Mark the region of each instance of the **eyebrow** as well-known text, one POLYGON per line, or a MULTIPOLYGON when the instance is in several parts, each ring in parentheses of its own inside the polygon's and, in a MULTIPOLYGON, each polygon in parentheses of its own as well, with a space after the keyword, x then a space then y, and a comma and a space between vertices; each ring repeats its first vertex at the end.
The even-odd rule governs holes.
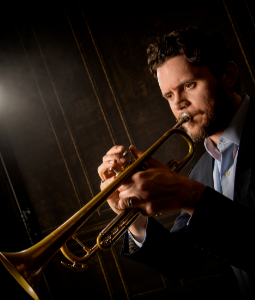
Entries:
MULTIPOLYGON (((187 83, 195 81, 196 80, 193 76, 193 78, 191 78, 187 80, 182 81, 179 85, 178 83, 178 87, 177 85, 173 90, 179 89, 179 87, 185 85, 187 83)), ((163 94, 162 93, 163 98, 167 98, 165 97, 172 91, 169 91, 167 92, 163 94)))

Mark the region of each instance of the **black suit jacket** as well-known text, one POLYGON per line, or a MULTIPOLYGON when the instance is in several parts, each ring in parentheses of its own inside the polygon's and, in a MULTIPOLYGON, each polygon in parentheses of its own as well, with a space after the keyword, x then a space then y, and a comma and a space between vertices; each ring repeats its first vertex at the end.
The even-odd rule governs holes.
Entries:
POLYGON ((195 165, 190 172, 189 177, 206 185, 207 186, 200 200, 188 225, 187 224, 190 217, 184 210, 178 218, 170 232, 152 218, 149 218, 147 229, 147 236, 142 248, 134 253, 129 254, 128 245, 128 236, 126 233, 122 250, 122 255, 143 263, 149 266, 168 277, 175 279, 182 278, 191 274, 200 267, 204 260, 208 255, 218 259, 226 265, 232 265, 247 272, 252 281, 255 273, 255 164, 255 124, 254 120, 255 106, 255 100, 251 99, 241 138, 236 170, 234 194, 234 201, 230 200, 213 189, 213 158, 206 152, 202 157, 195 165))

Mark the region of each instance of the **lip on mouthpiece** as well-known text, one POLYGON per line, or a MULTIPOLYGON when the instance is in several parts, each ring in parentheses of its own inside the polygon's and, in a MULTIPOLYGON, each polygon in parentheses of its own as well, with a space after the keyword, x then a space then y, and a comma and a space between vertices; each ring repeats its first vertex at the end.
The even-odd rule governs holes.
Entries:
POLYGON ((187 122, 191 120, 190 114, 189 116, 187 113, 183 113, 180 118, 180 121, 183 122, 187 122))
POLYGON ((191 116, 186 113, 183 113, 180 118, 180 121, 172 128, 179 128, 185 123, 190 121, 191 120, 191 116))

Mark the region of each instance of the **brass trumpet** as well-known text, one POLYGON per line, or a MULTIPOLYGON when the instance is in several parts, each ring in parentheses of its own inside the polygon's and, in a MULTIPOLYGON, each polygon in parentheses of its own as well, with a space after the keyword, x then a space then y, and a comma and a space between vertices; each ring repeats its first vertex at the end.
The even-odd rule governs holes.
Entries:
POLYGON ((166 165, 178 172, 190 161, 194 153, 194 145, 192 140, 183 130, 179 129, 183 123, 190 121, 190 115, 183 114, 180 120, 173 128, 168 131, 154 144, 138 158, 131 158, 131 162, 126 165, 124 170, 118 173, 116 179, 103 190, 67 221, 37 244, 26 250, 14 253, 8 253, 0 252, 0 260, 7 269, 28 294, 34 299, 39 299, 38 295, 39 281, 45 267, 56 252, 60 249, 66 258, 70 260, 72 264, 61 263, 74 270, 84 270, 88 267, 85 263, 91 259, 100 249, 104 250, 110 248, 125 232, 128 228, 141 214, 141 210, 137 208, 131 208, 125 210, 114 218, 112 222, 98 235, 96 245, 90 249, 82 244, 76 237, 75 233, 86 221, 91 215, 103 205, 113 192, 117 190, 123 183, 126 179, 139 170, 141 170, 144 164, 157 150, 165 141, 175 134, 181 135, 185 140, 189 147, 189 151, 186 157, 180 163, 175 160, 169 161, 166 165), (71 236, 82 246, 86 253, 84 257, 78 257, 74 255, 67 249, 66 242, 71 236))

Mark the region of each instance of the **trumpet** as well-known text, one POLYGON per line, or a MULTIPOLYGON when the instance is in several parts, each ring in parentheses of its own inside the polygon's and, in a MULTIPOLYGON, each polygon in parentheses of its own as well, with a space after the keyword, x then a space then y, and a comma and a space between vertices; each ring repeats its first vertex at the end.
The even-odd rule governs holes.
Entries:
POLYGON ((128 208, 115 217, 98 235, 96 244, 90 249, 81 243, 75 235, 75 233, 95 211, 99 209, 116 190, 134 173, 144 168, 144 164, 158 149, 167 140, 175 134, 180 135, 187 143, 189 147, 188 153, 182 161, 170 160, 166 165, 178 173, 192 158, 194 154, 194 146, 193 142, 186 132, 180 129, 184 123, 190 121, 191 117, 184 112, 177 124, 173 128, 169 130, 154 144, 138 158, 132 157, 126 152, 125 154, 131 161, 125 165, 122 171, 117 172, 115 180, 104 189, 81 209, 63 224, 35 245, 21 252, 11 253, 0 252, 0 260, 6 268, 27 293, 34 299, 39 300, 38 294, 40 278, 46 265, 60 248, 63 254, 72 264, 68 264, 62 261, 62 264, 71 269, 79 271, 87 269, 86 263, 100 250, 107 250, 123 235, 131 224, 139 217, 142 212, 139 208, 128 208), (71 237, 81 245, 85 252, 85 256, 81 257, 76 256, 68 250, 66 243, 71 237))

